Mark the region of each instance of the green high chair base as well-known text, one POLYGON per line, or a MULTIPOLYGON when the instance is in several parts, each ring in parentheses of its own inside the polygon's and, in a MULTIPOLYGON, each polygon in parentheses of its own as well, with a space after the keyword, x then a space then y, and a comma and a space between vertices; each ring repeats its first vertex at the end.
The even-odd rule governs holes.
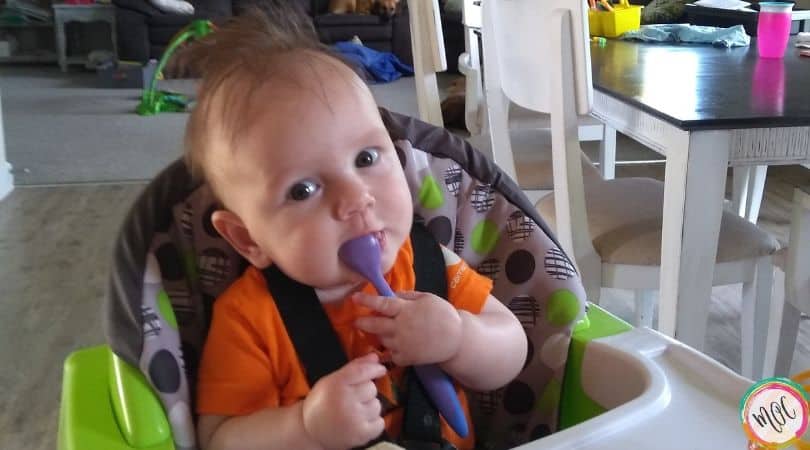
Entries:
POLYGON ((142 374, 136 369, 113 354, 107 346, 98 346, 72 352, 64 363, 63 383, 58 438, 58 450, 121 450, 138 449, 151 450, 174 450, 170 426, 157 397, 142 374))
MULTIPOLYGON (((174 450, 170 427, 163 409, 144 376, 136 369, 113 354, 106 345, 74 351, 64 363, 63 385, 58 440, 58 450, 129 450, 133 449, 154 450, 174 450)), ((581 368, 586 346, 592 340, 621 333, 633 329, 630 325, 595 305, 590 305, 588 313, 575 328, 569 350, 569 357, 562 386, 560 417, 560 429, 567 428, 603 413, 605 409, 588 397, 581 387, 582 372, 581 368)))

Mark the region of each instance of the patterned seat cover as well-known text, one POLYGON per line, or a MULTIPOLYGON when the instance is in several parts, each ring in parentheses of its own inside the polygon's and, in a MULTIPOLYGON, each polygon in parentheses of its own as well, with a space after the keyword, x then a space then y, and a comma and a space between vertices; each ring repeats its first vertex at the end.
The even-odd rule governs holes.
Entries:
MULTIPOLYGON (((439 242, 452 249, 478 271, 494 280, 494 295, 515 313, 529 337, 529 353, 523 370, 516 380, 495 392, 471 393, 471 404, 480 448, 509 448, 553 432, 557 425, 561 387, 573 324, 585 313, 585 294, 577 272, 527 198, 516 184, 460 137, 426 123, 381 109, 381 114, 396 147, 411 190, 416 220, 423 221, 439 242)), ((194 184, 183 162, 176 161, 155 178, 136 202, 125 221, 117 241, 106 302, 105 329, 112 351, 144 373, 165 407, 177 449, 195 449, 192 395, 196 378, 198 360, 210 320, 213 300, 245 269, 247 263, 216 233, 209 219, 218 204, 206 185, 194 184)))

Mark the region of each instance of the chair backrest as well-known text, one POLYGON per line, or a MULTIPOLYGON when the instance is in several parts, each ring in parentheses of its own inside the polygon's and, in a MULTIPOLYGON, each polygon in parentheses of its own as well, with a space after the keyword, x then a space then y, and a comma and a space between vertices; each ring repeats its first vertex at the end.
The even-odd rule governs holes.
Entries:
POLYGON ((419 115, 421 120, 440 127, 444 126, 441 112, 440 99, 436 74, 447 69, 443 32, 440 16, 440 12, 438 0, 409 0, 408 7, 414 70, 414 77, 419 115))
POLYGON ((588 228, 578 134, 578 115, 588 115, 592 106, 592 87, 586 4, 583 0, 500 0, 483 2, 483 39, 488 82, 487 101, 491 90, 501 90, 506 102, 511 101, 530 110, 551 114, 554 185, 557 233, 564 250, 574 257, 583 274, 589 275, 585 282, 590 293, 601 285, 601 259, 594 249, 588 228))
MULTIPOLYGON (((516 184, 464 140, 443 129, 381 109, 382 118, 396 146, 412 193, 416 219, 423 222, 440 243, 450 248, 481 273, 494 279, 493 295, 509 307, 523 324, 531 345, 525 366, 518 378, 499 391, 470 395, 478 439, 486 449, 511 447, 556 430, 560 392, 573 324, 585 313, 585 294, 575 269, 538 214, 516 184)), ((194 448, 186 442, 178 442, 178 437, 195 436, 188 411, 193 411, 193 398, 198 360, 207 331, 213 299, 241 273, 247 264, 214 231, 209 218, 217 203, 207 186, 193 183, 182 161, 175 162, 150 184, 131 210, 117 241, 106 305, 105 329, 112 351, 144 373, 165 407, 179 449, 194 448)))
POLYGON ((558 43, 561 36, 560 22, 566 15, 569 29, 570 50, 573 54, 573 70, 565 75, 572 78, 575 90, 576 112, 581 115, 589 114, 592 106, 592 88, 587 18, 587 9, 584 0, 501 0, 492 2, 484 1, 482 5, 484 41, 490 39, 496 54, 496 65, 486 61, 487 76, 496 76, 503 91, 510 100, 525 108, 539 112, 552 113, 552 107, 551 62, 558 58, 561 50, 558 43))

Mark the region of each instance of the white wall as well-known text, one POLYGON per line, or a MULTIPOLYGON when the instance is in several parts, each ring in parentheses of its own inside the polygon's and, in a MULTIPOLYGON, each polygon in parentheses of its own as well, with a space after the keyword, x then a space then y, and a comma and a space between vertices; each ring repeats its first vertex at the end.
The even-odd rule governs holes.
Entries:
POLYGON ((6 160, 5 144, 3 124, 2 105, 2 92, 0 92, 0 201, 13 190, 13 177, 11 173, 11 165, 6 160))

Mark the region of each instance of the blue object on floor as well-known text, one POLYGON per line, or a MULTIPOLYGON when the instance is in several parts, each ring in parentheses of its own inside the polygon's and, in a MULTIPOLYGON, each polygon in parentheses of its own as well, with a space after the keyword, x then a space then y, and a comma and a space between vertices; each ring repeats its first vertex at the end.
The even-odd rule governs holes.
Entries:
POLYGON ((750 45, 750 39, 742 25, 737 25, 727 28, 723 28, 707 26, 701 26, 686 24, 655 24, 642 26, 637 30, 629 31, 623 34, 619 39, 635 39, 650 42, 666 42, 708 44, 725 47, 741 47, 750 45))
POLYGON ((397 56, 389 52, 382 52, 374 50, 352 42, 346 41, 333 44, 333 48, 351 61, 364 69, 372 77, 374 82, 390 82, 398 79, 404 75, 412 76, 414 72, 412 66, 402 63, 397 56))

